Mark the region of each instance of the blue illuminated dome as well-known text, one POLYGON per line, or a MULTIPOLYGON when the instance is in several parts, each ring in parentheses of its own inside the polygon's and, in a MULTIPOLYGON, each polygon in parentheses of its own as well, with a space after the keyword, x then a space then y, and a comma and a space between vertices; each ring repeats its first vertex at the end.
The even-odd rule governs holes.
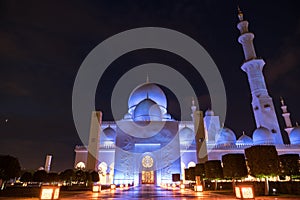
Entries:
POLYGON ((167 113, 163 115, 163 120, 172 120, 172 118, 170 114, 167 113))
POLYGON ((290 143, 293 144, 300 144, 300 127, 295 127, 290 133, 290 143))
POLYGON ((161 121, 162 119, 162 115, 160 107, 151 99, 147 98, 142 101, 135 107, 133 117, 134 115, 134 121, 161 121))
POLYGON ((236 143, 238 145, 252 145, 253 143, 253 142, 252 138, 243 133, 243 135, 239 137, 239 138, 236 143))
POLYGON ((190 142, 190 143, 194 140, 195 136, 195 135, 192 129, 187 127, 185 127, 181 129, 179 133, 179 137, 181 142, 190 142))
POLYGON ((113 141, 114 141, 116 137, 116 133, 114 129, 109 126, 103 130, 103 132, 106 138, 106 140, 113 141))
POLYGON ((207 111, 206 109, 205 116, 214 116, 214 111, 209 109, 207 111))
POLYGON ((236 141, 236 136, 235 134, 231 129, 227 128, 223 128, 216 134, 215 138, 215 142, 217 146, 226 146, 235 145, 236 141))
POLYGON ((133 110, 135 110, 135 108, 139 103, 147 98, 148 98, 155 102, 159 107, 162 113, 162 114, 166 114, 167 104, 167 100, 165 95, 163 91, 157 84, 153 83, 147 83, 149 82, 137 86, 131 93, 128 102, 128 109, 129 114, 133 115, 133 110))
POLYGON ((124 115, 124 120, 128 120, 132 119, 132 118, 131 114, 127 113, 124 115))
POLYGON ((274 144, 274 137, 271 132, 267 128, 263 127, 260 127, 258 128, 254 131, 252 136, 253 140, 253 142, 255 145, 268 144, 274 144))

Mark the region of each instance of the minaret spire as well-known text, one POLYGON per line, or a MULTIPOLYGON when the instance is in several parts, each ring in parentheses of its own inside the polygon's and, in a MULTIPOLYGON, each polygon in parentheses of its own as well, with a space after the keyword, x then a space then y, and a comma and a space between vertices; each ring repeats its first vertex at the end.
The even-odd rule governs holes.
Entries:
POLYGON ((243 21, 243 15, 242 11, 241 11, 239 6, 237 7, 238 9, 238 17, 240 21, 243 21))
POLYGON ((287 110, 287 106, 286 106, 283 98, 281 97, 280 96, 281 102, 282 116, 283 116, 285 123, 286 127, 285 130, 289 135, 292 130, 293 129, 290 117, 290 113, 287 110))
POLYGON ((263 68, 265 64, 264 59, 257 58, 255 50, 253 43, 254 35, 253 33, 249 32, 248 28, 249 22, 245 20, 242 12, 238 6, 238 14, 239 22, 236 27, 240 30, 240 35, 238 41, 243 47, 244 56, 245 60, 241 67, 242 70, 247 73, 249 83, 252 96, 252 105, 256 123, 257 128, 261 126, 270 130, 274 134, 275 144, 283 144, 283 141, 278 122, 272 98, 269 96, 266 85, 265 80, 263 73, 263 68))
POLYGON ((197 108, 195 105, 195 101, 193 96, 192 98, 192 104, 191 109, 192 111, 191 116, 194 121, 194 114, 197 108))

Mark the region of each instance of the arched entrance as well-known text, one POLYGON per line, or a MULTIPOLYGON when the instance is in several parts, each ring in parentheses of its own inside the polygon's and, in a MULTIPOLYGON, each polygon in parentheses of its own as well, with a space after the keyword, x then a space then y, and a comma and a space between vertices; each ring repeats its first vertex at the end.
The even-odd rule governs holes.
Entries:
POLYGON ((141 161, 141 168, 142 170, 140 176, 140 180, 141 184, 156 184, 156 175, 155 166, 154 168, 155 163, 154 158, 149 154, 144 154, 141 161))

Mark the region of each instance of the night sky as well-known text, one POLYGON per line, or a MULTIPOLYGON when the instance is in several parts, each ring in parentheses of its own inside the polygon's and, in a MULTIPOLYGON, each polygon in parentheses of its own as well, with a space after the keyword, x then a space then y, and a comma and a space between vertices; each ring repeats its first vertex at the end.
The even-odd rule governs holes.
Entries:
MULTIPOLYGON (((72 96, 73 84, 80 65, 91 50, 108 37, 129 29, 149 26, 170 28, 192 37, 206 49, 218 67, 224 81, 227 95, 227 114, 225 125, 233 130, 239 137, 243 130, 250 136, 256 125, 251 110, 251 98, 246 74, 240 68, 244 58, 241 46, 237 41, 239 34, 237 27, 237 3, 244 12, 244 18, 250 22, 249 28, 256 36, 254 41, 257 55, 266 61, 264 72, 269 92, 273 98, 281 128, 283 128, 280 106, 280 96, 283 96, 290 112, 293 124, 300 119, 299 93, 300 83, 300 14, 297 1, 262 1, 256 0, 226 1, 212 0, 148 1, 144 0, 100 1, 20 1, 9 0, 0 2, 0 145, 0 154, 8 154, 18 158, 23 169, 36 169, 44 164, 46 154, 53 154, 52 170, 58 171, 73 167, 75 145, 81 144, 74 125, 72 113, 72 96)), ((179 71, 190 81, 196 92, 201 109, 205 110, 210 107, 207 89, 199 74, 192 73, 192 67, 184 60, 173 54, 159 50, 138 50, 122 56, 111 64, 100 81, 95 99, 97 109, 103 111, 103 120, 113 120, 110 111, 110 97, 112 89, 120 77, 134 66, 151 62, 156 62, 168 65, 179 71)), ((178 109, 174 107, 176 100, 169 94, 169 111, 175 118, 179 118, 178 109)), ((128 97, 124 97, 124 106, 126 106, 128 97)))

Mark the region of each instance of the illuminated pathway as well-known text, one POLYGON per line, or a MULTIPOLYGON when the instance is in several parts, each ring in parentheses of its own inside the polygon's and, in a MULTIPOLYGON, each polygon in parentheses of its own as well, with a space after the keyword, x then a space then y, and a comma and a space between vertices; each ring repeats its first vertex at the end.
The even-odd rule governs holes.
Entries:
MULTIPOLYGON (((122 190, 118 189, 114 191, 104 190, 99 193, 85 192, 62 192, 60 200, 92 200, 105 199, 109 200, 116 199, 148 199, 155 200, 153 199, 163 200, 182 199, 180 200, 201 199, 224 200, 237 200, 233 195, 226 195, 214 192, 207 191, 203 192, 198 192, 198 193, 188 189, 184 190, 168 190, 163 188, 152 186, 143 186, 141 187, 134 187, 129 190, 122 190)), ((300 196, 296 197, 290 197, 268 196, 262 197, 256 197, 255 200, 285 200, 300 199, 300 196)), ((38 198, 22 198, 4 197, 0 197, 0 200, 10 200, 14 199, 21 200, 38 200, 38 198)))
MULTIPOLYGON (((226 195, 214 192, 207 191, 203 192, 195 192, 189 189, 183 190, 168 190, 163 188, 152 186, 153 185, 148 186, 144 185, 145 186, 132 188, 129 190, 122 190, 118 189, 114 191, 106 190, 99 192, 101 193, 96 193, 88 192, 70 196, 71 197, 64 197, 60 198, 61 200, 78 199, 87 199, 91 200, 102 199, 109 199, 107 200, 116 199, 149 199, 153 200, 155 199, 162 200, 160 199, 166 200, 179 199, 183 200, 196 199, 229 200, 236 200, 235 196, 231 195, 226 195)), ((300 195, 296 198, 288 197, 285 198, 276 196, 271 197, 256 197, 255 200, 285 200, 300 199, 300 195)))
MULTIPOLYGON (((101 193, 96 193, 88 192, 72 196, 69 198, 76 199, 131 199, 183 199, 181 200, 188 199, 236 199, 235 197, 227 195, 215 194, 216 193, 206 192, 203 193, 199 192, 197 193, 188 189, 184 190, 169 190, 162 188, 153 186, 149 186, 143 185, 145 186, 132 188, 129 190, 122 190, 118 189, 114 191, 106 190, 99 192, 101 193)), ((65 197, 60 199, 65 200, 65 197)))

